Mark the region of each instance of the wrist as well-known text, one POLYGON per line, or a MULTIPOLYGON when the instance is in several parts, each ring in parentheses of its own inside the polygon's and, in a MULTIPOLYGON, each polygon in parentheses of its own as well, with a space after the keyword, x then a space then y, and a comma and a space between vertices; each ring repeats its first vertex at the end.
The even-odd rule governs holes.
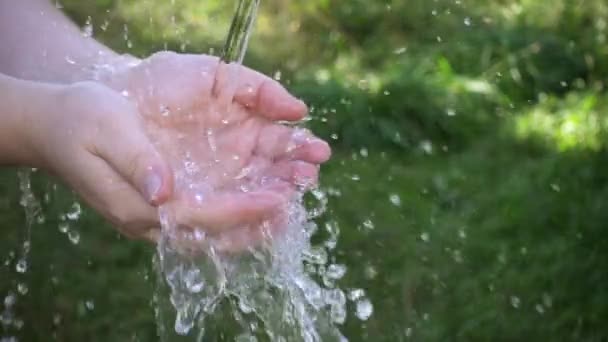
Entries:
POLYGON ((55 107, 49 101, 49 95, 57 86, 50 84, 21 80, 0 74, 0 97, 3 103, 0 113, 0 164, 19 166, 40 167, 39 159, 36 155, 33 137, 37 134, 40 114, 55 107))

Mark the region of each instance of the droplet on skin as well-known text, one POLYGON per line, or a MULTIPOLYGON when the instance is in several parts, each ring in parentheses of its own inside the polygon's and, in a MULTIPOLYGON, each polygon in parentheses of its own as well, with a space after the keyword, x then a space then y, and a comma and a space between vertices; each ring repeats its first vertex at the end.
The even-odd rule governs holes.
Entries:
POLYGON ((170 111, 168 107, 163 105, 161 105, 160 110, 161 116, 166 117, 168 117, 170 115, 170 111))

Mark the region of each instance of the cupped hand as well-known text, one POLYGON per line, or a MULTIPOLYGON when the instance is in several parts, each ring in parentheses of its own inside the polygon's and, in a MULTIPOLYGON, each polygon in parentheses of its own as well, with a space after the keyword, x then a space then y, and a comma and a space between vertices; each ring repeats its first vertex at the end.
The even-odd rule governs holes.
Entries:
POLYGON ((187 235, 211 238, 226 249, 241 249, 261 237, 261 227, 279 228, 285 205, 295 189, 314 185, 318 175, 318 165, 329 158, 330 151, 327 144, 304 130, 287 126, 281 122, 301 120, 306 113, 306 106, 292 96, 277 82, 242 66, 221 64, 214 56, 185 55, 163 52, 126 68, 119 68, 101 78, 114 91, 89 84, 78 86, 69 93, 69 101, 86 102, 100 126, 106 128, 95 135, 91 154, 100 165, 94 172, 97 185, 89 179, 81 181, 83 196, 131 236, 157 239, 159 231, 156 212, 153 207, 162 204, 173 214, 173 221, 187 233, 206 233, 187 235), (101 197, 102 203, 94 204, 101 197))

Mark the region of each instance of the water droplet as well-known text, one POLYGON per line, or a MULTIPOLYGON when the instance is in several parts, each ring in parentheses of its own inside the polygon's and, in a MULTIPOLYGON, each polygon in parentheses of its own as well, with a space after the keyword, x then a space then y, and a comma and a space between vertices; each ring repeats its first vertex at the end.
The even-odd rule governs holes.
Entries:
POLYGON ((10 308, 15 305, 17 301, 17 297, 14 294, 10 293, 4 298, 4 305, 5 307, 10 308))
POLYGON ((467 26, 471 26, 472 24, 471 18, 467 17, 464 20, 464 24, 467 26))
POLYGON ((321 265, 325 265, 327 262, 328 258, 327 251, 323 248, 317 247, 313 247, 308 251, 304 253, 304 257, 306 261, 312 264, 321 265))
POLYGON ((61 222, 60 224, 59 222, 58 228, 60 232, 65 234, 66 233, 69 231, 69 227, 70 227, 69 223, 65 222, 61 222))
POLYGON ((123 90, 121 93, 122 96, 125 97, 129 97, 130 94, 129 93, 127 90, 123 90))
POLYGON ((542 297, 543 305, 548 308, 551 308, 553 304, 552 298, 549 294, 545 293, 543 293, 542 297))
POLYGON ((70 221, 75 221, 79 219, 82 212, 81 207, 79 203, 75 202, 70 209, 71 210, 67 213, 66 214, 67 219, 72 220, 70 221))
POLYGON ((464 239, 468 238, 467 237, 467 234, 465 230, 461 229, 460 229, 458 233, 459 238, 464 239))
POLYGON ((456 263, 461 263, 465 260, 463 260, 462 252, 459 250, 454 250, 453 253, 453 258, 456 263))
POLYGON ((19 260, 16 265, 16 271, 19 273, 25 273, 27 270, 28 264, 27 266, 27 261, 23 258, 19 260))
POLYGON ((333 265, 329 265, 326 271, 325 276, 333 280, 337 280, 341 279, 345 275, 347 271, 347 267, 345 265, 337 264, 331 264, 333 265))
POLYGON ((420 239, 424 242, 429 242, 430 240, 430 236, 428 232, 422 232, 420 236, 420 239))
POLYGON ((366 219, 363 223, 363 227, 365 231, 369 231, 374 230, 375 226, 373 222, 369 219, 366 219))
POLYGON ((521 303, 521 301, 519 297, 515 296, 511 296, 510 298, 510 302, 512 306, 513 307, 517 309, 520 307, 521 303))
POLYGON ((367 279, 370 280, 374 279, 378 275, 378 271, 377 270, 374 266, 370 264, 365 267, 364 274, 367 279))
POLYGON ((394 54, 400 55, 401 54, 405 53, 407 51, 407 47, 401 47, 394 50, 394 54))
POLYGON ((356 301, 364 297, 365 295, 365 291, 362 289, 353 289, 349 291, 347 297, 350 301, 356 301))
POLYGON ((373 306, 370 300, 368 299, 361 299, 363 300, 359 300, 356 304, 356 315, 359 320, 365 321, 369 319, 373 313, 373 306))
POLYGON ((93 31, 92 18, 89 16, 87 19, 85 24, 83 28, 82 29, 82 33, 83 37, 88 38, 92 37, 93 35, 93 31))
POLYGON ((74 230, 70 230, 68 233, 68 238, 72 244, 78 244, 80 241, 80 235, 78 231, 74 230))
POLYGON ((89 300, 85 301, 85 307, 90 311, 94 310, 95 306, 95 305, 93 300, 89 300))
POLYGON ((389 197, 390 202, 395 206, 398 207, 402 206, 401 205, 401 199, 399 195, 397 194, 391 194, 389 197))
POLYGON ((29 289, 27 285, 22 283, 19 283, 17 286, 17 288, 18 292, 22 295, 26 295, 28 293, 29 289))
POLYGON ((545 309, 542 304, 537 304, 535 305, 535 309, 540 315, 541 313, 541 315, 545 313, 545 309))
POLYGON ((362 79, 358 81, 358 88, 362 90, 369 90, 369 85, 370 87, 369 81, 365 79, 362 79))
POLYGON ((431 141, 425 140, 420 143, 420 148, 425 154, 429 155, 433 154, 433 145, 431 141))
POLYGON ((159 110, 162 117, 167 117, 171 114, 170 110, 168 106, 161 105, 159 110))

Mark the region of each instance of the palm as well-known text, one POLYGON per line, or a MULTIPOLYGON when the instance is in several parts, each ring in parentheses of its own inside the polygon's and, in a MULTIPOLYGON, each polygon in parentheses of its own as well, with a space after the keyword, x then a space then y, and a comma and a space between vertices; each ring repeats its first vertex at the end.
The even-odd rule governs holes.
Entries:
MULTIPOLYGON (((182 207, 208 207, 212 203, 217 203, 216 210, 224 210, 227 206, 238 211, 262 203, 242 196, 243 193, 272 194, 283 196, 301 182, 313 182, 317 174, 317 165, 329 157, 329 149, 325 143, 311 136, 306 132, 278 124, 276 120, 298 120, 305 114, 305 106, 288 95, 286 91, 275 82, 242 67, 222 65, 215 58, 203 56, 193 56, 162 53, 152 57, 124 73, 115 76, 113 86, 135 100, 145 120, 148 132, 158 149, 170 163, 175 174, 175 188, 174 201, 182 207)), ((191 214, 187 214, 186 224, 197 225, 191 214)))

